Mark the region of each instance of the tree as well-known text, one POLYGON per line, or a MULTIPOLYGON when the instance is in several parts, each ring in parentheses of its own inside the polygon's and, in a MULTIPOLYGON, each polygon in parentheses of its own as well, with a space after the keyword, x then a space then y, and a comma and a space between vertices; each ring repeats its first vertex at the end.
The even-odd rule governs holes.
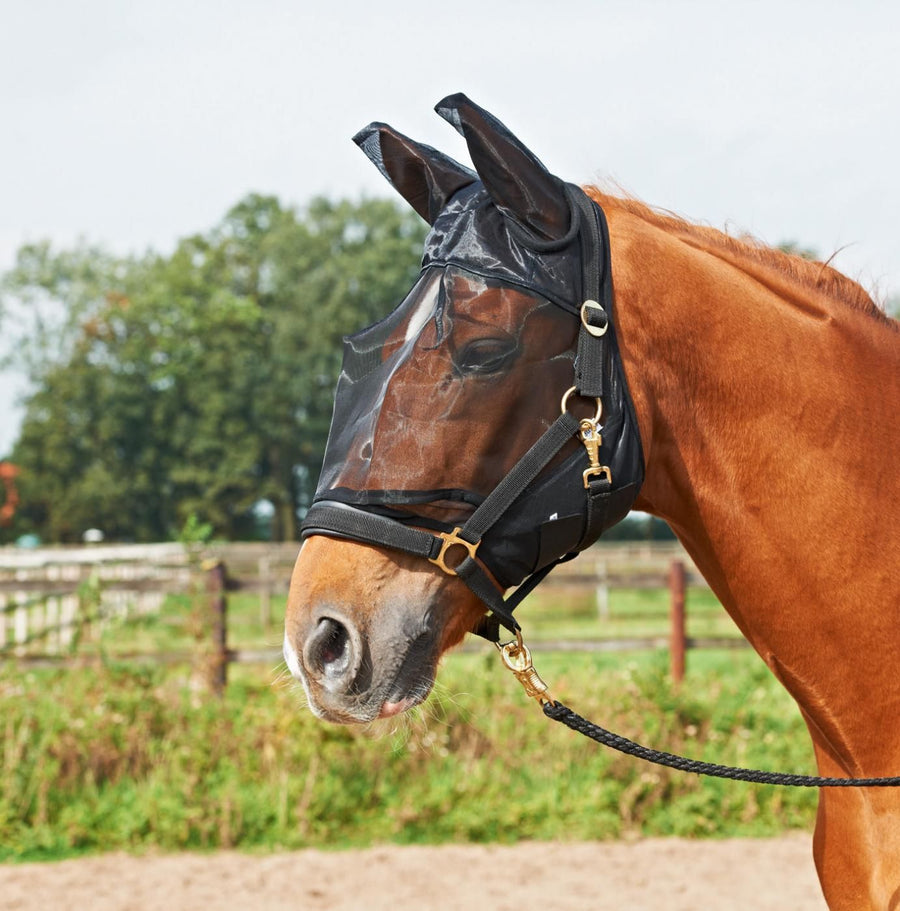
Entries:
POLYGON ((22 504, 17 532, 34 529, 50 540, 74 540, 88 527, 101 527, 109 537, 148 540, 171 537, 190 514, 212 523, 218 535, 241 538, 252 533, 254 504, 265 498, 275 505, 275 537, 294 538, 297 513, 309 502, 322 457, 338 370, 341 336, 381 316, 400 302, 417 274, 424 228, 415 216, 387 201, 335 202, 317 198, 302 212, 283 207, 276 198, 252 195, 239 202, 211 232, 182 240, 172 255, 117 259, 90 247, 56 253, 46 244, 25 247, 1 287, 6 311, 26 316, 17 351, 34 387, 11 459, 22 466, 22 504))

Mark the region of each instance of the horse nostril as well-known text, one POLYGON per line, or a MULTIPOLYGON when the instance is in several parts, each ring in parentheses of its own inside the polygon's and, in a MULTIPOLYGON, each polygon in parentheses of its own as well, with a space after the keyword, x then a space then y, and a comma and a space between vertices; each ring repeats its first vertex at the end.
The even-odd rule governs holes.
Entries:
POLYGON ((352 642, 347 628, 336 620, 326 617, 319 622, 311 638, 307 651, 313 669, 327 679, 335 680, 345 675, 352 664, 352 642))

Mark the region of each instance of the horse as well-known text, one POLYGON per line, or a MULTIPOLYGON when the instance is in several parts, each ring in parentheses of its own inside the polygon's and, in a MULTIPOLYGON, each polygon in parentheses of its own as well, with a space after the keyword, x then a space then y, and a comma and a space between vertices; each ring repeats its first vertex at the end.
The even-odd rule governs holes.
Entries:
MULTIPOLYGON (((419 290, 383 322, 348 340, 342 381, 357 388, 356 406, 341 407, 341 383, 319 491, 324 518, 308 520, 290 586, 284 640, 285 660, 321 718, 344 723, 394 716, 425 699, 441 655, 484 625, 486 610, 513 632, 518 623, 495 594, 589 544, 585 510, 557 511, 532 490, 571 490, 588 497, 589 469, 614 486, 614 521, 630 506, 666 520, 743 634, 801 707, 821 776, 887 776, 900 774, 900 598, 897 575, 900 546, 900 348, 897 322, 885 315, 859 285, 829 267, 666 214, 620 194, 563 184, 497 119, 462 95, 453 95, 436 108, 465 138, 475 171, 378 123, 356 139, 400 194, 432 225, 419 290), (571 443, 547 449, 501 499, 543 505, 544 514, 522 509, 482 554, 466 525, 559 423, 559 398, 568 391, 584 417, 568 422, 571 443), (572 382, 572 370, 603 357, 606 382, 572 382), (631 419, 639 440, 637 465, 616 453, 631 419), (580 302, 591 266, 604 270, 597 301, 580 302), (534 529, 571 525, 548 555, 534 529), (599 214, 599 242, 577 244, 591 211, 599 214), (590 329, 594 304, 609 324, 590 329)), ((812 849, 824 896, 831 909, 900 908, 900 793, 893 789, 821 789, 812 849)))

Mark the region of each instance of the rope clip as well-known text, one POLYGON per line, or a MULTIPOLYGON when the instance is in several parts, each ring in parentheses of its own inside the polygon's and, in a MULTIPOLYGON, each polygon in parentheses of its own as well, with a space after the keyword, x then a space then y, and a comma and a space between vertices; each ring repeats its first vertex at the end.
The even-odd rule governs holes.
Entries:
POLYGON ((549 687, 534 668, 530 651, 523 641, 521 630, 517 630, 515 640, 504 643, 496 643, 504 665, 510 670, 523 686, 527 696, 536 700, 542 705, 550 704, 555 702, 549 693, 549 687))

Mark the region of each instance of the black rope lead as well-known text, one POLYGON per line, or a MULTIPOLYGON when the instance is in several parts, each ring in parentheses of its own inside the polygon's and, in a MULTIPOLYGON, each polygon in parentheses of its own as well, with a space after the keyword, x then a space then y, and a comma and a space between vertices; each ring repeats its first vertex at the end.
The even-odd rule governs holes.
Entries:
POLYGON ((651 749, 607 730, 585 719, 558 701, 542 703, 545 715, 605 746, 652 763, 673 768, 677 770, 726 779, 765 784, 800 787, 881 787, 900 786, 900 777, 868 778, 834 778, 771 772, 727 766, 690 759, 666 752, 651 749))

